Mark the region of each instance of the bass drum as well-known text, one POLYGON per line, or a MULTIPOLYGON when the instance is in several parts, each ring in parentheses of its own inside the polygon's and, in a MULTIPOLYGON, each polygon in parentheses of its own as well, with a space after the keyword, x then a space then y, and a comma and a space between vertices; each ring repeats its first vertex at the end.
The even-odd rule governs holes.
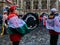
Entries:
POLYGON ((28 25, 29 29, 35 29, 37 27, 39 23, 38 14, 34 13, 27 13, 23 18, 23 19, 26 23, 28 25))

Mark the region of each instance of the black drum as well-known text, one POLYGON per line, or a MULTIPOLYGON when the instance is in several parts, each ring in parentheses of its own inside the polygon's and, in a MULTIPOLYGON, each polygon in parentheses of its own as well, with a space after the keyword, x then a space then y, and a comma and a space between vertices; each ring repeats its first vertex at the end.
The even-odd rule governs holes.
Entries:
POLYGON ((29 28, 30 29, 34 29, 38 26, 39 22, 38 15, 37 13, 27 13, 22 19, 26 22, 29 28))

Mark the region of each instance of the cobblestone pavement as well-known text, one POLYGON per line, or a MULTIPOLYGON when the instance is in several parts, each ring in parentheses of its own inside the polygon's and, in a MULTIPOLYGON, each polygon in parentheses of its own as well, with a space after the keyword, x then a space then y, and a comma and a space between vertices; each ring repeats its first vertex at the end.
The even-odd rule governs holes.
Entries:
MULTIPOLYGON (((50 40, 49 34, 47 30, 43 28, 44 30, 44 31, 39 28, 41 27, 39 27, 37 28, 28 34, 25 35, 20 42, 20 44, 18 45, 49 45, 49 38, 50 40)), ((6 35, 2 37, 0 37, 0 45, 12 45, 10 39, 9 41, 9 37, 10 36, 6 35)), ((60 45, 60 40, 59 38, 58 45, 60 45)))

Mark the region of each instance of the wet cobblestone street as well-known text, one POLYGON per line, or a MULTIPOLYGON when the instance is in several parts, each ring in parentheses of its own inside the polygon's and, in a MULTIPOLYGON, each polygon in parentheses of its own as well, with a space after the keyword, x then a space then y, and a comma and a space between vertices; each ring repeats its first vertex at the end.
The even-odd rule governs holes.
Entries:
MULTIPOLYGON (((37 28, 28 34, 25 35, 20 42, 20 44, 18 45, 49 45, 49 41, 50 37, 48 32, 45 28, 43 32, 40 28, 39 26, 38 28, 37 28)), ((4 35, 6 36, 0 37, 0 45, 12 45, 10 39, 9 41, 9 36, 8 35, 4 35)), ((58 45, 60 45, 60 40, 59 38, 58 45)))

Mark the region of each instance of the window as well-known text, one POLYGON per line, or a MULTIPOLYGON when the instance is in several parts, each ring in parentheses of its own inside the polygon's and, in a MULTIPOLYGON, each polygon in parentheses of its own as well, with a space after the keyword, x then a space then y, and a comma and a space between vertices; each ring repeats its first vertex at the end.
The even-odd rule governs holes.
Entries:
POLYGON ((30 1, 26 0, 26 9, 31 9, 31 1, 29 0, 30 1))
POLYGON ((21 0, 19 0, 19 8, 21 8, 21 0))
POLYGON ((33 5, 33 9, 38 9, 38 0, 34 0, 33 5))
POLYGON ((17 0, 13 0, 14 4, 17 4, 17 0))
POLYGON ((59 7, 59 9, 58 7, 60 13, 60 0, 59 1, 58 3, 59 7))
POLYGON ((40 8, 44 9, 47 9, 47 0, 41 0, 42 7, 40 8))
POLYGON ((56 6, 56 0, 50 0, 50 9, 53 8, 57 7, 56 6))
POLYGON ((0 14, 3 14, 3 10, 2 12, 3 8, 3 3, 0 2, 0 14))

